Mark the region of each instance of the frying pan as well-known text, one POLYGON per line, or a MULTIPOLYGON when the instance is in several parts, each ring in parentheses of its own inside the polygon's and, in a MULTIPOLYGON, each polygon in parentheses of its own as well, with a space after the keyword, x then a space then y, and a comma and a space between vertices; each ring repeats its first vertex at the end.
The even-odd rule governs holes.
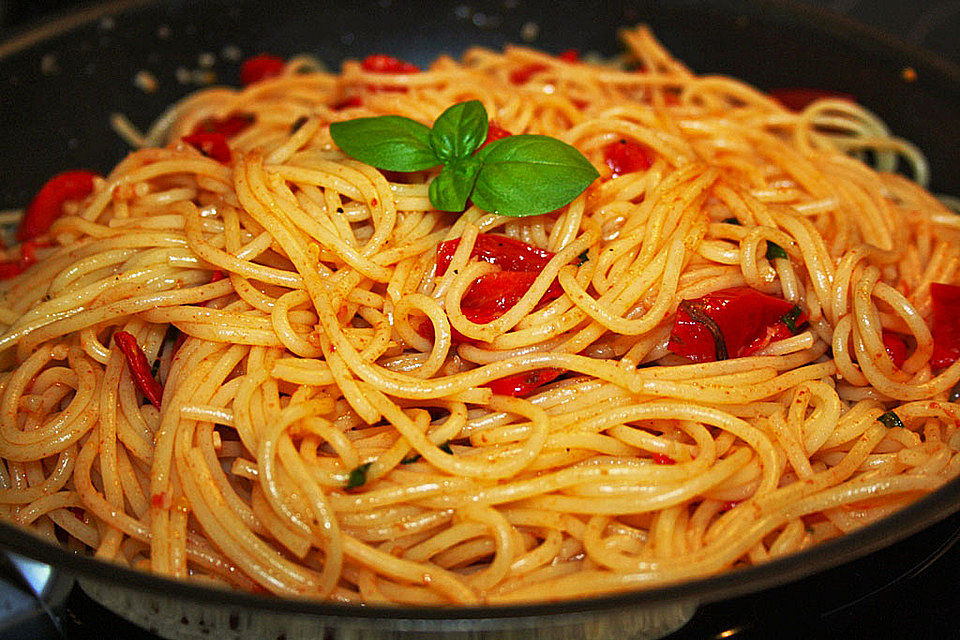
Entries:
MULTIPOLYGON (((604 2, 598 6, 564 0, 464 0, 458 3, 338 2, 327 5, 299 0, 280 3, 127 0, 95 6, 0 41, 0 210, 21 207, 49 175, 71 166, 106 171, 129 151, 109 127, 109 114, 122 113, 144 128, 169 104, 197 87, 197 79, 237 85, 240 58, 264 51, 287 55, 306 51, 336 70, 342 60, 383 51, 426 66, 440 52, 458 56, 470 45, 498 48, 511 41, 555 52, 570 48, 615 55, 618 27, 648 22, 668 48, 696 72, 731 74, 763 88, 813 87, 850 93, 885 120, 894 132, 916 143, 931 161, 933 192, 960 194, 960 70, 944 60, 824 11, 776 0, 644 0, 604 2), (155 90, 133 80, 144 70, 157 80, 155 90)), ((355 638, 447 637, 454 638, 655 638, 685 623, 696 606, 785 584, 850 561, 887 546, 960 510, 960 479, 879 522, 809 550, 757 566, 672 585, 597 598, 506 607, 438 608, 359 606, 265 597, 170 580, 74 555, 0 522, 0 545, 76 575, 89 594, 116 611, 166 636, 355 638)))

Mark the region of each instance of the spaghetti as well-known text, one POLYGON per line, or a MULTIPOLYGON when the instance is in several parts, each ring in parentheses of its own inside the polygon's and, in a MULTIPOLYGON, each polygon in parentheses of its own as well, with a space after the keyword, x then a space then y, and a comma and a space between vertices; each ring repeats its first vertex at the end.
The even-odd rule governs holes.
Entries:
POLYGON ((928 172, 920 154, 862 108, 846 100, 822 99, 795 113, 738 80, 693 75, 640 27, 624 34, 635 68, 622 69, 520 48, 469 51, 460 63, 442 56, 425 72, 389 58, 346 63, 336 76, 300 60, 260 62, 249 87, 204 89, 174 106, 108 176, 55 202, 67 212, 7 256, 18 265, 1 284, 0 514, 50 541, 130 567, 238 588, 359 603, 494 604, 578 597, 682 580, 796 552, 888 514, 960 474, 960 409, 949 394, 960 379, 952 291, 960 282, 960 219, 912 181, 890 173, 904 161, 922 182, 928 172), (428 124, 452 104, 476 99, 491 116, 489 138, 530 132, 558 138, 582 151, 602 177, 568 205, 545 215, 508 219, 471 206, 460 215, 435 210, 427 194, 434 171, 386 173, 344 156, 330 140, 329 123, 366 116, 397 114, 428 124))

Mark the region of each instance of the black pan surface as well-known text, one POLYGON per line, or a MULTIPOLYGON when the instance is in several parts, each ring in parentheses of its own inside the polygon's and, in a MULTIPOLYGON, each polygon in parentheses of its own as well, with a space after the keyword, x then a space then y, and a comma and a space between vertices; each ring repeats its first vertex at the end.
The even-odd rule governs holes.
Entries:
MULTIPOLYGON (((617 52, 616 30, 621 26, 648 22, 668 48, 697 72, 735 75, 763 88, 810 87, 849 92, 884 119, 897 134, 915 142, 932 162, 932 191, 960 195, 960 69, 940 59, 824 11, 776 0, 644 0, 602 3, 602 7, 565 0, 483 0, 431 3, 395 1, 318 3, 299 0, 281 3, 128 0, 94 7, 0 41, 0 209, 20 208, 51 174, 71 166, 107 171, 128 151, 109 126, 110 113, 121 112, 144 129, 170 103, 198 87, 192 80, 205 71, 222 84, 237 84, 240 57, 266 51, 284 56, 307 51, 336 69, 343 59, 382 51, 425 65, 439 53, 459 55, 470 45, 497 47, 512 41, 556 52, 573 47, 609 55, 617 52), (133 80, 143 70, 158 80, 156 91, 143 91, 133 80)), ((295 611, 342 618, 485 619, 554 615, 687 600, 710 602, 787 583, 885 547, 960 510, 960 481, 956 481, 879 523, 805 552, 760 566, 681 584, 594 599, 516 607, 427 609, 359 607, 280 599, 216 590, 105 565, 46 544, 13 527, 0 522, 0 542, 12 550, 82 575, 98 576, 130 588, 195 600, 277 611, 295 611)))

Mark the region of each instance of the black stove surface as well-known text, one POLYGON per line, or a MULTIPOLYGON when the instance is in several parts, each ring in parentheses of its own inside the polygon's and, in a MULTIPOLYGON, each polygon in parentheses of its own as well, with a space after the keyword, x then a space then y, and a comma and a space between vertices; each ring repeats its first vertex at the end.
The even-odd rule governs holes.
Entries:
MULTIPOLYGON (((891 638, 945 640, 960 639, 960 527, 960 513, 895 545, 850 564, 762 593, 702 606, 685 627, 669 636, 668 640, 734 639, 823 640, 829 639, 870 640, 891 638)), ((43 566, 15 564, 0 554, 0 639, 101 639, 148 640, 156 637, 106 610, 83 593, 69 577, 50 574, 43 566), (55 577, 56 584, 43 601, 32 593, 55 577)), ((809 4, 824 6, 858 21, 889 31, 905 40, 936 52, 955 63, 960 63, 960 0, 921 0, 913 3, 896 0, 808 0, 809 4)), ((0 0, 0 30, 35 21, 50 13, 69 9, 74 3, 57 0, 0 0)))

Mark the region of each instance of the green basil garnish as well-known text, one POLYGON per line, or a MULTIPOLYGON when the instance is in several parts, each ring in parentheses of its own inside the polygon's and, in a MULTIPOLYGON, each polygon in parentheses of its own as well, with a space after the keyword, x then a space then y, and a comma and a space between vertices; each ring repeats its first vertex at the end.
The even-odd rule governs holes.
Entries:
POLYGON ((738 226, 742 226, 742 225, 739 220, 735 217, 731 217, 724 219, 720 222, 727 224, 737 225, 738 226))
POLYGON ((787 252, 782 247, 775 243, 769 240, 767 241, 766 256, 767 260, 780 259, 788 259, 789 257, 787 252))
POLYGON ((468 157, 476 151, 487 137, 488 121, 486 112, 480 100, 473 100, 468 102, 459 103, 449 108, 438 117, 430 132, 430 142, 437 158, 444 162, 468 157))
POLYGON ((800 333, 800 329, 796 323, 802 312, 800 305, 794 305, 782 318, 782 320, 792 334, 796 335, 800 333))
MULTIPOLYGON (((412 455, 402 459, 399 464, 411 464, 421 459, 421 455, 417 453, 412 454, 412 455)), ((441 450, 449 455, 453 453, 451 448, 450 441, 447 441, 437 447, 441 450)))
POLYGON ((889 411, 879 416, 878 421, 888 428, 897 428, 895 427, 903 428, 904 426, 898 415, 894 411, 889 411))
POLYGON ((430 143, 430 128, 411 119, 399 116, 379 116, 332 123, 330 129, 334 140, 346 154, 369 165, 388 170, 409 172, 428 169, 441 164, 430 143))
POLYGON ((354 488, 362 486, 366 483, 367 477, 367 472, 372 465, 372 462, 368 462, 360 465, 350 471, 346 488, 354 488))
POLYGON ((463 211, 470 194, 474 187, 481 165, 475 157, 469 157, 462 160, 458 159, 451 161, 445 165, 438 176, 430 182, 428 192, 431 203, 439 210, 455 212, 463 211))
POLYGON ((599 174, 590 162, 573 147, 554 138, 537 135, 519 135, 502 138, 488 145, 478 155, 482 163, 472 196, 473 202, 482 209, 498 214, 517 217, 547 213, 567 204, 584 191, 599 174))
POLYGON ((488 134, 488 116, 481 102, 475 100, 450 106, 435 122, 432 128, 402 116, 383 116, 332 123, 329 128, 333 140, 347 155, 377 168, 394 171, 417 171, 445 165, 430 184, 428 193, 433 207, 447 211, 464 211, 469 198, 481 209, 501 215, 520 217, 547 213, 566 205, 583 192, 600 175, 591 163, 575 148, 555 138, 538 135, 514 135, 499 139, 480 149, 488 134))

